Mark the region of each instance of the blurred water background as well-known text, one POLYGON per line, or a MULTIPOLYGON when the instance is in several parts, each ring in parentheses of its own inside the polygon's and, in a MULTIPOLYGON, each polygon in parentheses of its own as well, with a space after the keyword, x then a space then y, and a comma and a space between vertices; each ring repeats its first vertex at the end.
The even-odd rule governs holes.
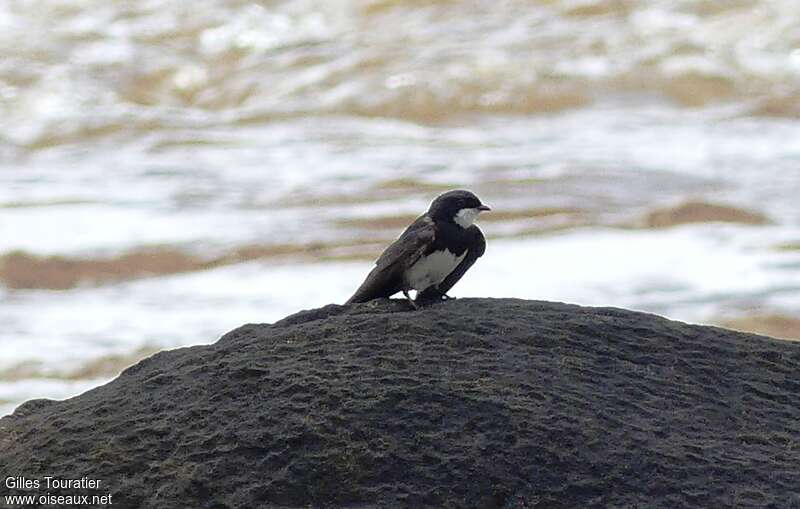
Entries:
POLYGON ((68 397, 112 378, 124 367, 160 349, 209 342, 244 322, 271 322, 297 310, 345 300, 365 276, 375 255, 443 190, 469 187, 495 208, 479 222, 489 239, 488 252, 453 291, 456 296, 508 296, 635 308, 690 322, 718 324, 792 338, 800 337, 800 14, 796 0, 481 0, 467 2, 402 0, 246 1, 0 0, 0 416, 30 397, 68 397))

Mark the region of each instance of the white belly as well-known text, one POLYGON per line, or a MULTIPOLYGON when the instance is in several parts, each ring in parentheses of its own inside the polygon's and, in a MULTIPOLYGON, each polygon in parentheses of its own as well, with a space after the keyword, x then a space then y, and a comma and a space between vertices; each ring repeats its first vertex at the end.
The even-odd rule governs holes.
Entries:
POLYGON ((435 252, 417 261, 411 268, 406 271, 405 276, 407 282, 411 288, 420 292, 433 285, 437 285, 445 279, 458 265, 466 255, 466 249, 461 256, 457 256, 448 250, 444 250, 435 252))

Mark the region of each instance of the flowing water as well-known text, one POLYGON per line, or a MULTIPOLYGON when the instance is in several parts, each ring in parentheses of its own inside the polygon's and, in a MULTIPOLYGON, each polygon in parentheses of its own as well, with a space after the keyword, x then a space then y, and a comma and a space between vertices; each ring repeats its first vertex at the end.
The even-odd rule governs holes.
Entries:
POLYGON ((208 342, 244 322, 270 322, 297 310, 345 300, 368 271, 373 257, 443 189, 473 188, 495 210, 478 221, 490 239, 487 254, 452 292, 458 296, 509 296, 630 307, 697 323, 723 323, 790 337, 800 336, 800 13, 795 0, 538 0, 481 1, 354 0, 261 2, 238 1, 0 0, 0 415, 32 397, 68 397, 111 378, 125 366, 159 349, 208 342))

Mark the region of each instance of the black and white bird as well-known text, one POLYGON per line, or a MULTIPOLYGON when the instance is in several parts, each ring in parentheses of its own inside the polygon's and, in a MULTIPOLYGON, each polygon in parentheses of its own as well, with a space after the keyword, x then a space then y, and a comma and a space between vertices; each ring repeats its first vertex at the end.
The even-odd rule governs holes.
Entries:
POLYGON ((450 298, 447 293, 485 251, 486 242, 481 230, 473 223, 481 212, 491 210, 472 192, 464 190, 453 190, 438 196, 431 204, 427 212, 415 220, 380 256, 366 279, 346 304, 358 303, 380 298, 387 298, 401 291, 415 309, 419 304, 450 298), (416 289, 416 301, 411 298, 408 292, 416 289))

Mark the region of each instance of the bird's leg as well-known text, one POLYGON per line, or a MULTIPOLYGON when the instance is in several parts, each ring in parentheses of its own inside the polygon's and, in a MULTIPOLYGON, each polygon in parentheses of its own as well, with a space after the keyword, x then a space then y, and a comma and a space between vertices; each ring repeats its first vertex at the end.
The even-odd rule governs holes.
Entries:
POLYGON ((415 301, 411 298, 408 292, 408 290, 403 290, 403 294, 408 301, 415 310, 419 309, 419 307, 415 301))

